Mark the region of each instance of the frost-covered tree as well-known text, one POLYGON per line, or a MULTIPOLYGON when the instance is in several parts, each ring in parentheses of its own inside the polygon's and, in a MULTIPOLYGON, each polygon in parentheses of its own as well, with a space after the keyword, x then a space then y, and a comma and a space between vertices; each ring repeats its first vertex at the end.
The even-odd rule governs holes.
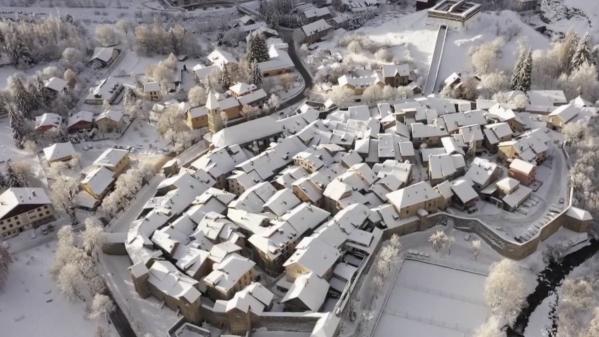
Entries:
POLYGON ((193 107, 201 106, 205 104, 207 97, 207 93, 205 89, 201 86, 194 86, 189 90, 188 95, 188 100, 189 104, 193 107))
POLYGON ((497 63, 501 56, 501 51, 505 43, 504 39, 500 37, 492 41, 484 43, 479 46, 471 51, 471 62, 475 72, 480 75, 495 71, 497 67, 497 63))
POLYGON ((232 77, 230 73, 229 67, 226 66, 225 65, 220 73, 220 83, 222 87, 222 90, 225 91, 229 89, 233 84, 232 79, 232 77))
POLYGON ((382 247, 379 253, 375 262, 375 270, 380 277, 384 279, 389 273, 393 264, 396 260, 399 254, 401 249, 401 245, 398 237, 395 233, 390 240, 382 247))
POLYGON ((56 172, 55 174, 49 172, 49 173, 50 197, 56 210, 65 214, 71 217, 74 217, 74 198, 78 190, 79 186, 78 182, 73 178, 60 172, 56 172))
POLYGON ((492 265, 488 276, 485 283, 484 296, 492 314, 498 318, 501 327, 505 324, 512 325, 515 321, 520 311, 526 302, 526 297, 529 291, 528 278, 524 271, 520 269, 514 261, 508 259, 504 259, 492 265))
POLYGON ((510 89, 510 82, 508 77, 502 72, 493 72, 481 75, 480 87, 479 91, 480 95, 486 98, 490 98, 495 94, 499 92, 505 91, 510 89))
POLYGON ((593 311, 593 317, 591 320, 587 329, 583 334, 582 337, 594 337, 599 336, 599 307, 595 307, 593 311))
POLYGON ((435 252, 439 252, 446 247, 447 244, 449 240, 449 238, 445 232, 441 230, 437 230, 430 236, 428 240, 432 245, 432 246, 435 251, 435 252))
POLYGON ((74 48, 70 47, 67 47, 62 53, 62 60, 67 67, 78 67, 78 66, 82 61, 83 63, 83 57, 82 53, 78 50, 74 48))
POLYGON ((560 77, 558 81, 559 85, 564 91, 568 98, 572 99, 579 95, 585 99, 595 102, 599 97, 599 81, 597 78, 597 66, 588 63, 584 63, 577 69, 572 71, 569 75, 563 74, 560 77))
POLYGON ((90 216, 84 220, 85 229, 82 233, 82 247, 86 253, 91 254, 93 250, 101 244, 104 236, 104 230, 102 222, 98 218, 94 216, 90 216))
POLYGON ((38 105, 37 97, 34 96, 26 87, 24 81, 26 81, 25 77, 19 76, 11 76, 8 80, 8 89, 12 96, 12 100, 15 106, 16 110, 25 116, 29 116, 33 110, 37 109, 38 105))
POLYGON ((9 123, 12 134, 13 139, 17 148, 23 148, 25 129, 25 124, 23 116, 20 113, 10 109, 9 114, 9 123))
POLYGON ((481 326, 477 328, 473 337, 504 337, 506 336, 505 332, 501 330, 500 323, 495 316, 490 316, 481 326))
POLYGON ((475 260, 477 260, 479 255, 480 255, 481 249, 481 240, 477 239, 473 240, 472 239, 471 246, 472 253, 473 255, 475 260))
POLYGON ((267 61, 269 58, 268 49, 263 34, 253 34, 249 41, 246 60, 251 63, 254 62, 258 63, 267 61))
POLYGON ((583 38, 579 40, 575 51, 572 57, 570 68, 571 71, 575 71, 585 64, 593 64, 592 48, 591 43, 590 36, 587 32, 583 38))
POLYGON ((11 255, 9 252, 7 247, 5 243, 0 242, 0 289, 2 289, 8 277, 9 269, 10 264, 13 262, 12 259, 11 255))
POLYGON ((525 51, 521 52, 513 73, 511 84, 513 90, 517 90, 525 92, 529 90, 531 86, 532 64, 532 54, 530 50, 525 51))
POLYGON ((106 319, 109 314, 116 308, 112 300, 107 296, 102 294, 96 293, 93 298, 90 308, 89 319, 98 319, 102 317, 106 319))

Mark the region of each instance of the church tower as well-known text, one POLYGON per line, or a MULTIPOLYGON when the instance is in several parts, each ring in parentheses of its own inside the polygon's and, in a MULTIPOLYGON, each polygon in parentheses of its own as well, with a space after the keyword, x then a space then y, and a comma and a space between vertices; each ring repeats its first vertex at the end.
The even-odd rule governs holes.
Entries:
POLYGON ((210 90, 208 96, 205 107, 207 108, 208 112, 208 125, 209 131, 213 134, 217 132, 222 129, 224 125, 220 110, 216 96, 212 90, 210 90))

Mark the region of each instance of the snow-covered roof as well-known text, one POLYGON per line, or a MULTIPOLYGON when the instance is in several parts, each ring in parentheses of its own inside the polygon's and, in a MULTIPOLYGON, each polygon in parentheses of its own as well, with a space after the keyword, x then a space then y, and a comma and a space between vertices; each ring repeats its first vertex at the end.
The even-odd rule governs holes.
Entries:
POLYGON ((250 84, 242 82, 239 82, 234 85, 230 87, 228 89, 236 95, 239 96, 245 95, 256 90, 257 90, 257 88, 255 84, 250 84))
POLYGON ((103 62, 108 63, 112 58, 114 54, 115 48, 111 47, 96 47, 92 56, 91 60, 99 60, 103 62))
POLYGON ((361 74, 357 76, 343 75, 338 78, 338 84, 341 86, 347 85, 358 88, 365 88, 378 83, 382 83, 383 81, 381 77, 378 72, 374 71, 374 72, 361 74))
POLYGON ((5 219, 29 210, 33 208, 45 205, 51 205, 51 202, 45 191, 41 188, 25 187, 12 187, 0 194, 0 219, 5 219))
POLYGON ((520 185, 519 181, 513 178, 509 177, 505 177, 496 182, 496 186, 505 194, 509 194, 516 190, 520 185))
POLYGON ((109 109, 104 111, 96 117, 96 121, 101 121, 99 120, 105 119, 110 120, 116 122, 121 122, 121 121, 123 117, 123 111, 116 109, 109 109))
POLYGON ((71 158, 77 154, 71 142, 66 142, 62 143, 56 143, 43 149, 44 154, 47 161, 50 162, 62 160, 71 158))
POLYGON ((266 99, 267 95, 264 89, 260 88, 260 89, 250 92, 247 93, 242 96, 238 97, 239 102, 243 105, 251 105, 261 100, 266 99))
POLYGON ((509 169, 512 170, 528 175, 535 169, 536 165, 518 158, 514 158, 510 164, 509 169))
POLYGON ((570 121, 576 117, 581 111, 581 109, 572 104, 567 104, 558 107, 549 114, 550 117, 557 117, 563 122, 561 123, 566 123, 570 121))
POLYGON ((451 189, 454 194, 458 197, 463 204, 467 203, 478 198, 478 194, 473 188, 471 184, 468 180, 464 179, 459 179, 451 183, 451 189))
POLYGON ((45 113, 39 116, 36 116, 35 121, 36 129, 42 127, 51 127, 58 128, 60 127, 62 122, 62 118, 60 115, 53 113, 45 113))
POLYGON ((51 77, 51 78, 47 80, 44 84, 45 88, 47 88, 57 92, 64 90, 67 84, 67 83, 64 79, 56 77, 51 77))
POLYGON ((305 25, 301 27, 302 30, 307 37, 311 36, 318 33, 332 29, 332 27, 323 19, 321 19, 314 22, 305 25))
POLYGON ((96 167, 86 175, 82 181, 82 184, 87 184, 93 192, 97 195, 102 195, 109 187, 113 183, 114 179, 113 172, 108 169, 104 167, 96 167))
POLYGON ((410 75, 410 68, 408 64, 403 64, 399 65, 383 65, 382 70, 382 75, 386 78, 398 76, 405 77, 410 75))
POLYGON ((160 90, 160 85, 158 82, 154 81, 147 81, 143 83, 143 91, 144 93, 159 92, 160 90))
POLYGON ((401 189, 397 191, 387 194, 387 197, 397 210, 402 210, 403 208, 418 204, 423 203, 429 200, 433 200, 441 197, 440 192, 435 191, 428 182, 423 181, 401 189))
POLYGON ((498 168, 497 164, 485 158, 475 157, 470 165, 470 167, 464 176, 468 179, 479 186, 483 187, 488 185, 491 181, 490 180, 497 172, 498 168))
POLYGON ((80 111, 76 113, 69 117, 68 127, 74 126, 75 125, 80 122, 89 122, 89 123, 93 122, 94 116, 95 115, 91 112, 87 111, 80 111))
POLYGON ((514 208, 521 204, 524 200, 528 198, 532 192, 532 191, 533 190, 528 187, 523 185, 519 185, 517 189, 511 193, 507 195, 502 199, 504 203, 506 203, 510 208, 514 208))
POLYGON ((318 311, 324 302, 329 288, 328 282, 313 273, 309 273, 298 276, 289 290, 285 295, 281 301, 284 303, 296 299, 300 301, 310 310, 314 312, 318 311))
POLYGON ((332 268, 341 255, 339 251, 335 248, 318 239, 308 237, 301 240, 295 251, 283 265, 286 267, 296 264, 320 277, 324 277, 332 268))
POLYGON ((105 167, 112 170, 126 157, 127 157, 129 153, 127 150, 112 148, 108 148, 94 161, 93 165, 98 166, 105 167))
POLYGON ((205 66, 201 64, 198 64, 192 68, 196 76, 199 81, 203 81, 207 79, 210 75, 217 74, 220 70, 220 68, 216 65, 205 66))
POLYGON ((235 287, 244 275, 250 272, 255 267, 255 262, 240 255, 235 253, 228 255, 221 263, 216 263, 213 267, 213 271, 203 279, 206 283, 224 293, 226 293, 235 287))
POLYGON ((256 119, 229 127, 223 129, 219 131, 212 136, 212 143, 217 147, 222 147, 237 144, 245 144, 255 140, 269 137, 278 134, 282 132, 282 128, 280 122, 279 124, 273 117, 268 116, 256 119), (247 130, 252 130, 252 132, 247 132, 247 130))
POLYGON ((232 63, 236 63, 237 61, 234 56, 230 53, 218 48, 215 49, 215 50, 210 53, 207 57, 207 59, 211 61, 214 65, 216 65, 222 69, 225 65, 232 63))
POLYGON ((149 273, 148 282, 157 290, 167 296, 178 300, 182 300, 188 303, 198 303, 201 296, 200 292, 197 288, 199 282, 180 272, 171 262, 162 260, 156 260, 149 269, 149 273))

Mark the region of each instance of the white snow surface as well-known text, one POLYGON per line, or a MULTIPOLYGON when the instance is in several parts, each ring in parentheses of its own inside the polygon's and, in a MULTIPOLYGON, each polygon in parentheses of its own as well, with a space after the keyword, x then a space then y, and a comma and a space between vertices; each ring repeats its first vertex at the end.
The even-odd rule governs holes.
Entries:
POLYGON ((96 323, 85 318, 85 304, 81 302, 71 302, 62 295, 57 288, 49 273, 57 243, 53 241, 19 253, 14 256, 14 262, 10 267, 9 276, 5 287, 0 293, 0 324, 2 337, 42 336, 47 337, 66 337, 70 336, 85 337, 95 337, 96 323))

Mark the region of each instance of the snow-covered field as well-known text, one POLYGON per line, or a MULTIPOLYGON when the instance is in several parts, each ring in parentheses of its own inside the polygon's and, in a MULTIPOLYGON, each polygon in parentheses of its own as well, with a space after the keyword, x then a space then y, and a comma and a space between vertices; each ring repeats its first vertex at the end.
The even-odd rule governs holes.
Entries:
POLYGON ((375 333, 376 337, 397 336, 434 336, 453 337, 470 336, 475 329, 486 320, 488 311, 483 298, 484 281, 486 277, 482 275, 417 261, 407 260, 402 267, 375 333))
POLYGON ((532 49, 546 49, 549 44, 548 38, 539 33, 521 20, 519 15, 511 11, 503 11, 498 13, 492 12, 483 12, 470 28, 462 31, 449 31, 446 42, 439 75, 440 82, 454 72, 472 71, 469 54, 470 49, 486 42, 492 41, 498 37, 503 37, 505 45, 501 50, 502 55, 498 62, 498 67, 510 74, 518 55, 518 49, 520 44, 532 49))
POLYGON ((55 241, 51 242, 19 253, 14 257, 15 261, 10 267, 10 273, 5 287, 0 293, 0 324, 2 328, 0 333, 1 337, 21 337, 25 336, 54 337, 94 337, 96 323, 85 318, 85 304, 80 302, 70 302, 59 292, 49 274, 55 249, 55 241))

